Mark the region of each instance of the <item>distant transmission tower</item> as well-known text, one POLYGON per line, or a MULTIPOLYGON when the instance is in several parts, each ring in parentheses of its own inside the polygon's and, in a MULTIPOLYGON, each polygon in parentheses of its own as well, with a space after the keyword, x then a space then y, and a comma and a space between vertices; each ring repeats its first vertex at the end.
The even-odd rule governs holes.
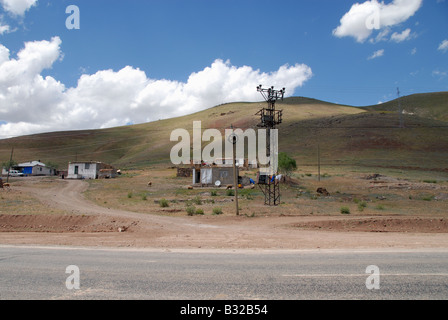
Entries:
MULTIPOLYGON (((281 90, 274 90, 273 86, 267 89, 262 88, 262 85, 259 85, 256 90, 261 93, 269 106, 260 110, 256 115, 260 115, 261 119, 261 123, 257 127, 266 128, 267 130, 267 146, 266 155, 271 161, 271 168, 272 166, 272 162, 271 151, 276 150, 275 146, 271 146, 271 130, 276 128, 277 125, 282 123, 282 110, 276 110, 275 105, 276 101, 284 98, 285 88, 281 90)), ((279 181, 275 179, 276 172, 269 172, 269 174, 259 175, 258 183, 265 196, 265 205, 275 206, 280 204, 280 192, 279 181)))
POLYGON ((399 120, 399 128, 404 128, 403 112, 402 109, 400 95, 400 91, 398 87, 397 89, 398 104, 399 120))

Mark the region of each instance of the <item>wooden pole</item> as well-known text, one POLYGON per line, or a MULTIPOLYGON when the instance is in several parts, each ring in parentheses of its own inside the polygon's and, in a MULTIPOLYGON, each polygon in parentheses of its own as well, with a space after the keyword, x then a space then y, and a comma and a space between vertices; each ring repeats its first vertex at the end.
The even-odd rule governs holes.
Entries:
MULTIPOLYGON (((236 213, 237 217, 239 215, 238 198, 238 175, 236 161, 236 146, 237 138, 234 134, 232 138, 233 148, 233 161, 234 181, 234 187, 235 191, 234 193, 235 199, 236 213)), ((233 126, 230 127, 233 129, 233 126)))
POLYGON ((320 161, 320 145, 318 142, 318 180, 320 183, 321 179, 321 171, 320 166, 321 168, 320 161))
POLYGON ((9 179, 11 167, 13 155, 14 147, 12 147, 12 149, 10 157, 8 172, 7 179, 7 184, 9 181, 9 179))

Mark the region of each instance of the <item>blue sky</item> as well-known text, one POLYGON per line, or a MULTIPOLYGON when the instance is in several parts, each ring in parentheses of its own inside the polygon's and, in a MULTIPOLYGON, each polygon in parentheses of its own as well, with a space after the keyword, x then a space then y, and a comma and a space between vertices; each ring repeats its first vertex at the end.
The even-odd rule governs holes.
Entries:
POLYGON ((448 91, 448 0, 390 0, 386 1, 304 0, 162 0, 158 1, 130 0, 0 0, 0 72, 0 138, 18 135, 67 129, 101 128, 150 121, 190 113, 225 102, 263 100, 256 90, 256 85, 286 87, 288 96, 304 96, 342 104, 364 106, 395 99, 397 86, 403 95, 424 92, 448 91), (66 20, 72 15, 65 10, 70 4, 79 7, 80 29, 67 29, 66 20))

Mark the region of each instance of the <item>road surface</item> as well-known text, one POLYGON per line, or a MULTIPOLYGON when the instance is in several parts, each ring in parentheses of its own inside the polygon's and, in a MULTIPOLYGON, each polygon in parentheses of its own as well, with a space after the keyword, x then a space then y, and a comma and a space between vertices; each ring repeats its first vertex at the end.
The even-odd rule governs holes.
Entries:
POLYGON ((0 246, 0 300, 18 299, 23 300, 38 299, 53 300, 128 299, 139 300, 259 300, 354 299, 448 299, 448 249, 401 250, 397 249, 359 250, 286 250, 280 251, 254 250, 183 250, 145 249, 120 249, 67 247, 0 246), (368 266, 376 266, 379 270, 373 271, 365 272, 368 266), (80 272, 72 270, 68 266, 76 266, 80 272), (72 288, 77 280, 80 289, 72 288), (369 277, 371 289, 365 285, 369 277))

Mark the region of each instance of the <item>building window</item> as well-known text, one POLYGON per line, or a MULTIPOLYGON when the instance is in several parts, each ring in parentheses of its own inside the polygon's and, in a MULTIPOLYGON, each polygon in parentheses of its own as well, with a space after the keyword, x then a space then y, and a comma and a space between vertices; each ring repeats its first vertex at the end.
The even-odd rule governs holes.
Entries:
POLYGON ((86 171, 88 169, 90 169, 90 164, 86 163, 85 166, 86 171))

